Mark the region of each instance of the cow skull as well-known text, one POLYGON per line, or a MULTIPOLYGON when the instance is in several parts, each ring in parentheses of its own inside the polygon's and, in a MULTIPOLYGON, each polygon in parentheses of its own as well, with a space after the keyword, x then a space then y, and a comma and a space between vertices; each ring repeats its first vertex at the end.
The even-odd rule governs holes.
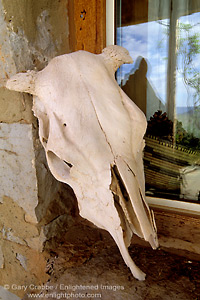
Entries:
POLYGON ((39 122, 39 132, 40 140, 45 150, 49 168, 57 180, 69 184, 73 189, 77 197, 80 215, 111 234, 117 245, 125 262, 135 277, 140 280, 145 280, 145 275, 133 262, 128 252, 128 248, 130 244, 132 235, 134 233, 149 242, 154 249, 158 246, 156 231, 152 213, 145 201, 145 193, 143 163, 144 136, 146 128, 146 118, 140 110, 119 87, 114 76, 116 70, 124 63, 133 62, 127 50, 119 46, 109 46, 103 50, 102 54, 97 55, 84 51, 80 51, 56 57, 40 72, 30 71, 13 76, 7 83, 7 89, 34 94, 33 103, 33 111, 39 122))

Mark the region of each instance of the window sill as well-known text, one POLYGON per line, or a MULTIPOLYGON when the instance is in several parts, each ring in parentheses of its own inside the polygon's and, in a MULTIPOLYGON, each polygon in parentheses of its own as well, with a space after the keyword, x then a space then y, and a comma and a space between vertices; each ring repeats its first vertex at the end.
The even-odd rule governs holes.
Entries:
POLYGON ((155 198, 146 196, 148 197, 146 197, 148 205, 154 210, 159 210, 171 212, 185 215, 193 217, 200 218, 200 206, 199 204, 186 202, 174 200, 170 200, 162 198, 155 198))

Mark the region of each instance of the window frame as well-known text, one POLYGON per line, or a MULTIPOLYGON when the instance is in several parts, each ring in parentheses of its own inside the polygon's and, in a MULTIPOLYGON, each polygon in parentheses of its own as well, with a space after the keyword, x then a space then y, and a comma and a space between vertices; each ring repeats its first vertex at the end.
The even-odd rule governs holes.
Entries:
MULTIPOLYGON (((175 212, 192 216, 200 217, 200 204, 191 202, 172 199, 160 198, 158 198, 147 196, 146 197, 147 202, 151 208, 160 210, 165 211, 175 212)), ((115 44, 115 0, 106 0, 106 46, 115 44)))

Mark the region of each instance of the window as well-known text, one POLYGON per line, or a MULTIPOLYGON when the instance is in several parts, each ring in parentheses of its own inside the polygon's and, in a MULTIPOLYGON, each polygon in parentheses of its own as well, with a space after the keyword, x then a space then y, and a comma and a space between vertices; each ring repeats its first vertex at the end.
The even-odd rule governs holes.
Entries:
POLYGON ((148 126, 145 138, 146 144, 144 155, 144 161, 146 185, 146 194, 151 205, 166 206, 185 210, 189 210, 200 214, 200 81, 200 1, 178 0, 143 0, 139 1, 121 0, 115 0, 115 43, 128 49, 134 61, 133 65, 123 65, 118 71, 116 76, 119 84, 128 95, 144 112, 148 121, 148 126))

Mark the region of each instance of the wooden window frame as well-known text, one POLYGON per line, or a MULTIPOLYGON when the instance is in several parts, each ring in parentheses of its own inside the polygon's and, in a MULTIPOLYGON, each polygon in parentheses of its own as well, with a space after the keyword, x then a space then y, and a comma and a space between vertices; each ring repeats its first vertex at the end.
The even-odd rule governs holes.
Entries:
MULTIPOLYGON (((185 201, 169 199, 154 197, 147 196, 147 201, 150 206, 152 208, 164 211, 168 211, 176 213, 180 213, 186 215, 191 215, 191 216, 200 218, 200 204, 187 201, 185 201)), ((136 10, 140 12, 139 15, 139 22, 143 22, 141 8, 141 6, 139 2, 135 4, 137 4, 136 10)), ((106 12, 112 16, 113 14, 112 10, 111 12, 106 12)), ((146 5, 148 8, 148 4, 146 2, 149 0, 145 0, 146 5)), ((113 30, 113 40, 114 38, 115 33, 113 30)), ((111 0, 111 2, 115 3, 115 0, 111 0)), ((106 27, 110 26, 109 22, 106 27)), ((134 6, 133 2, 131 2, 133 7, 134 6)), ((147 18, 147 16, 145 16, 145 21, 147 18)), ((111 30, 108 27, 107 30, 111 30)), ((115 20, 112 21, 115 22, 115 20)))

